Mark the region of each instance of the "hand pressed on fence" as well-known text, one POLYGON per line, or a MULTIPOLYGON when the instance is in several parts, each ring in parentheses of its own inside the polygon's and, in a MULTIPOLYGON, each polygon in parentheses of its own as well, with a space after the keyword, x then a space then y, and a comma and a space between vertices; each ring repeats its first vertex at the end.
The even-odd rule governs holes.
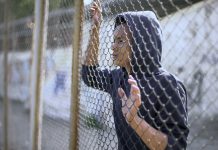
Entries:
POLYGON ((100 2, 96 0, 91 7, 92 23, 91 33, 85 61, 82 68, 82 78, 86 85, 102 90, 109 93, 113 100, 113 113, 115 126, 118 139, 118 149, 135 149, 139 150, 146 149, 154 149, 158 150, 165 149, 185 149, 187 144, 187 138, 189 131, 187 124, 187 99, 185 87, 177 78, 163 69, 160 63, 162 50, 161 31, 159 23, 154 13, 150 11, 132 12, 125 12, 117 15, 115 19, 114 37, 114 41, 112 44, 113 58, 114 64, 120 67, 119 69, 110 70, 106 69, 102 70, 98 68, 99 34, 100 27, 102 19, 100 2))

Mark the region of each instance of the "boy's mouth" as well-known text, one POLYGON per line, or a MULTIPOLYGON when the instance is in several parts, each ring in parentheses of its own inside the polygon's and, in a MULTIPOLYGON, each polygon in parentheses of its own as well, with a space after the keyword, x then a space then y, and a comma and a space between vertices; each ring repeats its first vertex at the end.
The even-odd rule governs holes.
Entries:
POLYGON ((118 56, 117 54, 114 54, 112 55, 114 60, 116 60, 118 56))

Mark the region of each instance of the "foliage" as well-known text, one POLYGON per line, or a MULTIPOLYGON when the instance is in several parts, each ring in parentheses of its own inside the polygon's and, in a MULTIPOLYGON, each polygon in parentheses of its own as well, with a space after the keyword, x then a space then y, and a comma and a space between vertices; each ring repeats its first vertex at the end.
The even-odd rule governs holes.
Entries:
MULTIPOLYGON (((4 15, 4 11, 5 1, 10 6, 9 9, 10 13, 10 17, 12 20, 21 18, 29 16, 32 16, 34 13, 34 6, 35 0, 4 0, 6 1, 0 0, 0 22, 4 21, 3 20, 4 15)), ((50 11, 61 8, 68 8, 73 6, 74 4, 74 0, 50 0, 49 3, 49 9, 50 11)))
POLYGON ((103 124, 95 117, 97 116, 91 115, 89 116, 87 116, 85 120, 85 123, 88 127, 93 128, 99 129, 103 129, 103 124))

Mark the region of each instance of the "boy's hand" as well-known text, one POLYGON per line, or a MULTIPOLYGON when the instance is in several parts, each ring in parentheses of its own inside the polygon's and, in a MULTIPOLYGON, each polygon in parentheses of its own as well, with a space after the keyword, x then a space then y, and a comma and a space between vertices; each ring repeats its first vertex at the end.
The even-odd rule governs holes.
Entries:
POLYGON ((90 9, 93 23, 95 24, 93 25, 99 26, 100 26, 100 25, 102 21, 102 10, 101 5, 99 0, 95 0, 92 5, 90 9))
POLYGON ((131 95, 127 98, 126 94, 122 88, 120 88, 118 89, 118 93, 121 98, 122 104, 122 111, 125 118, 128 123, 131 123, 132 120, 138 117, 137 111, 138 113, 138 109, 141 104, 141 97, 140 90, 135 79, 130 75, 128 81, 131 86, 130 94, 131 95))

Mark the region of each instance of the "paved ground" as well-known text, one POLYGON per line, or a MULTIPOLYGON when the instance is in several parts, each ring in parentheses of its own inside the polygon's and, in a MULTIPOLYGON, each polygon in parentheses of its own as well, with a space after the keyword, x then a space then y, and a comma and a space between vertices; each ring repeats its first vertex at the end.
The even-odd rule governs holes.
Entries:
MULTIPOLYGON (((210 150, 218 150, 218 115, 208 118, 202 119, 201 116, 194 117, 190 117, 190 121, 191 125, 190 130, 189 143, 188 150, 197 150, 201 149, 210 150)), ((9 124, 10 124, 9 128, 10 130, 9 134, 10 150, 28 150, 29 148, 30 127, 29 112, 25 110, 23 104, 19 102, 14 102, 10 104, 9 116, 10 118, 9 124)), ((49 117, 43 117, 42 144, 42 150, 67 150, 69 143, 69 122, 57 119, 53 119, 49 117)), ((93 130, 88 129, 84 127, 80 127, 80 132, 84 134, 85 132, 85 135, 80 136, 80 141, 79 141, 81 149, 85 148, 92 149, 114 149, 116 146, 115 142, 113 142, 115 134, 115 132, 110 130, 111 131, 104 131, 104 132, 93 130), (88 135, 93 138, 86 139, 81 136, 86 136, 88 135), (105 148, 105 142, 107 146, 108 145, 113 145, 105 148), (102 140, 106 141, 103 143, 100 141, 102 140)), ((2 150, 3 133, 2 124, 3 105, 0 99, 0 150, 2 150)))
MULTIPOLYGON (((10 124, 9 129, 10 130, 9 135, 9 150, 29 150, 30 140, 30 124, 29 113, 26 109, 25 111, 23 104, 19 102, 15 102, 10 104, 9 117, 10 117, 9 124, 10 124)), ((54 119, 45 116, 43 119, 42 136, 42 150, 63 150, 68 149, 69 131, 69 122, 64 121, 59 119, 54 119)), ((0 101, 0 150, 2 150, 3 135, 2 130, 3 132, 2 125, 2 113, 3 109, 2 104, 3 106, 1 99, 0 101)))

